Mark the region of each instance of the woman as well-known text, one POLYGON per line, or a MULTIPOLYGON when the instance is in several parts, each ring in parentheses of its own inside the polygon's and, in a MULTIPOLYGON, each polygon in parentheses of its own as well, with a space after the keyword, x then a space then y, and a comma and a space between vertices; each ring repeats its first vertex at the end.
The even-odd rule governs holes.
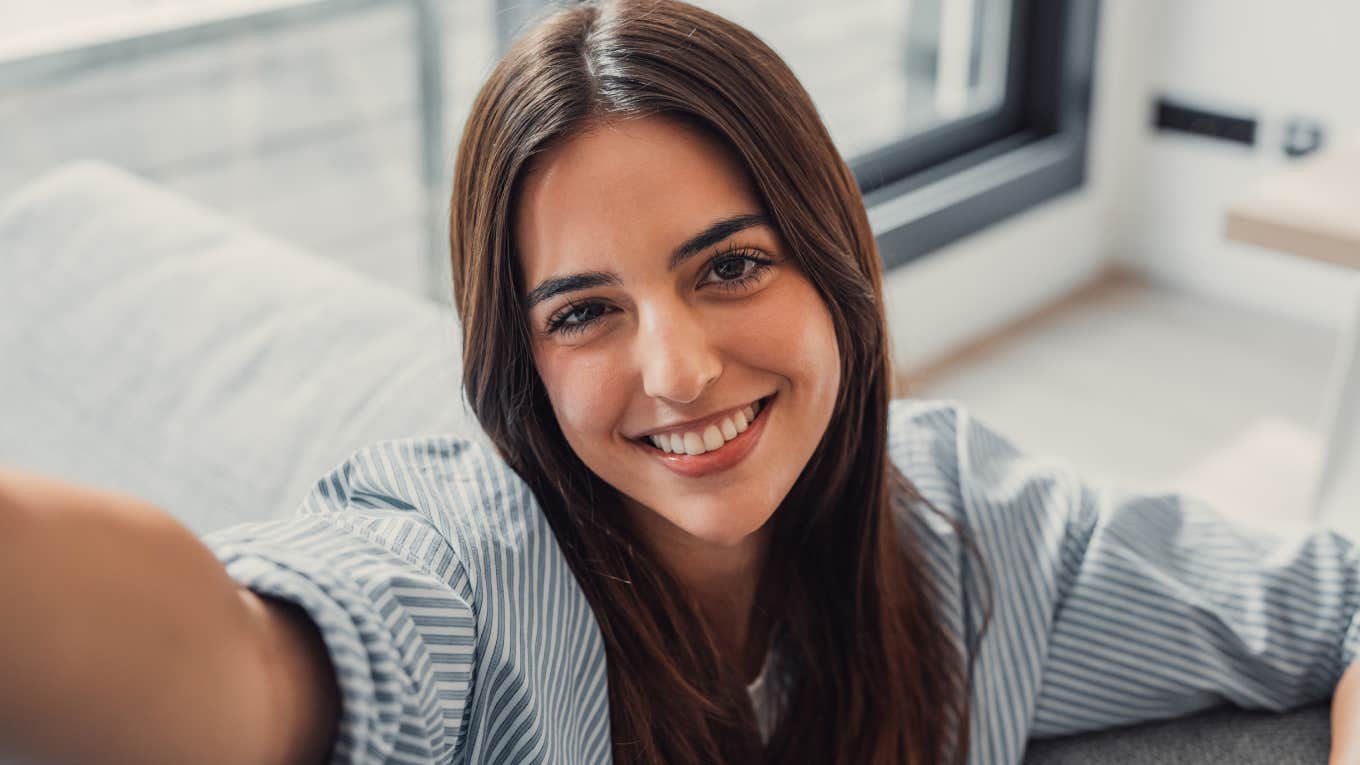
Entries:
MULTIPOLYGON (((762 746, 746 686, 760 674, 772 636, 785 646, 783 660, 817 667, 788 699, 791 716, 825 721, 823 726, 790 728, 772 748, 812 760, 945 762, 950 730, 966 717, 960 658, 934 611, 923 553, 911 535, 899 540, 889 508, 885 431, 890 371, 879 284, 879 261, 857 186, 797 81, 776 55, 746 30, 680 3, 571 7, 538 27, 497 66, 475 104, 461 145, 453 195, 454 296, 465 327, 465 386, 474 410, 499 451, 532 488, 602 629, 607 651, 612 733, 620 759, 695 763, 759 758, 762 746)), ((778 676, 767 679, 771 699, 781 699, 778 676)))
MULTIPOLYGON (((476 102, 459 150, 451 215, 455 300, 464 328, 465 391, 496 453, 455 437, 392 440, 363 449, 318 482, 294 520, 232 527, 205 538, 274 642, 279 681, 247 700, 273 699, 279 722, 261 722, 261 753, 362 762, 731 762, 1018 763, 1027 738, 1179 715, 1223 701, 1278 710, 1329 696, 1356 655, 1360 568, 1348 541, 1322 531, 1292 543, 1227 526, 1207 508, 1180 497, 1096 491, 1060 465, 1030 459, 950 402, 893 402, 877 253, 857 187, 803 90, 779 58, 746 30, 679 2, 641 0, 568 6, 537 27, 499 63, 476 102)), ((1348 752, 1349 693, 1338 704, 1337 756, 1348 752)))

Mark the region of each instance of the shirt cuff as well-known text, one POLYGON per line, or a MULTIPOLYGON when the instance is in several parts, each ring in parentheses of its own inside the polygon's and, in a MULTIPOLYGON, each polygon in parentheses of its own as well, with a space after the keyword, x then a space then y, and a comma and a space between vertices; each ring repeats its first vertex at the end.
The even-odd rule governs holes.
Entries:
MULTIPOLYGON (((292 602, 303 609, 319 629, 336 672, 341 701, 341 713, 330 765, 385 762, 392 753, 402 718, 402 702, 411 696, 411 683, 371 598, 323 556, 288 545, 281 532, 294 537, 302 520, 250 524, 216 532, 203 540, 213 549, 233 580, 257 593, 292 602)), ((318 519, 309 519, 305 525, 320 524, 333 535, 340 530, 318 519)))

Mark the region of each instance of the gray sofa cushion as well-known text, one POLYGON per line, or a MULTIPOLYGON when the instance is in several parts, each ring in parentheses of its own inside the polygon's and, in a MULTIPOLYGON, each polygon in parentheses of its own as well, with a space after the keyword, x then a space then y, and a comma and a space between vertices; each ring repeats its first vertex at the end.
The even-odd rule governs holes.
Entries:
MULTIPOLYGON (((47 175, 0 204, 0 404, 0 461, 143 497, 166 509, 200 534, 235 523, 290 515, 313 482, 359 447, 386 438, 455 431, 484 442, 459 393, 458 331, 451 312, 234 224, 192 203, 106 165, 82 162, 47 175)), ((1032 742, 1025 762, 1031 765, 1078 763, 1261 763, 1299 765, 1327 762, 1327 703, 1292 714, 1276 715, 1223 710, 1191 718, 1075 737, 1032 742)))
POLYGON ((1150 765, 1154 763, 1231 763, 1235 765, 1326 765, 1329 759, 1330 735, 1330 702, 1283 714, 1244 711, 1232 708, 1221 708, 1189 717, 1076 736, 1030 741, 1024 761, 1025 765, 1150 765))
POLYGON ((0 282, 6 289, 0 312, 0 461, 143 497, 166 509, 199 534, 237 522, 290 515, 313 482, 356 448, 383 438, 464 430, 478 434, 460 396, 459 331, 452 312, 240 226, 213 212, 108 165, 86 161, 51 172, 0 203, 0 282))

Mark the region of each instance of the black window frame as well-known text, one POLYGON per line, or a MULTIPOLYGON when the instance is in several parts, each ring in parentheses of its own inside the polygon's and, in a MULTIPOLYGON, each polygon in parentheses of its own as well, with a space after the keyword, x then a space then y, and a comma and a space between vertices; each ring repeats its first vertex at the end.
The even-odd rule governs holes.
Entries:
MULTIPOLYGON (((909 134, 897 142, 846 159, 859 183, 885 271, 897 268, 1058 196, 1082 187, 1086 178, 1088 131, 1100 0, 1011 0, 1004 95, 1000 106, 909 134)), ((502 51, 537 13, 552 5, 553 0, 495 0, 502 51)))
POLYGON ((1006 82, 1002 104, 987 111, 953 120, 848 160, 861 189, 886 271, 905 265, 963 238, 1085 184, 1090 110, 1100 0, 1012 0, 1006 82))

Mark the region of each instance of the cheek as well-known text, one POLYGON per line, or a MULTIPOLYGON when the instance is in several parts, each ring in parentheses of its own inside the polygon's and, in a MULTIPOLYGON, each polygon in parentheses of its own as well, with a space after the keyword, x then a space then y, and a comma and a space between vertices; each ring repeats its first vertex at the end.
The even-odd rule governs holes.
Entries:
POLYGON ((814 386, 819 392, 828 387, 833 395, 838 388, 840 373, 839 352, 831 314, 815 289, 805 278, 799 276, 777 286, 780 292, 769 300, 762 301, 758 310, 748 313, 742 321, 730 322, 729 338, 742 349, 741 356, 753 364, 814 386))
POLYGON ((611 430, 628 399, 625 391, 619 389, 623 377, 617 374, 619 360, 604 353, 568 349, 550 348, 536 354, 538 368, 560 427, 573 448, 579 453, 588 446, 580 438, 611 430))

